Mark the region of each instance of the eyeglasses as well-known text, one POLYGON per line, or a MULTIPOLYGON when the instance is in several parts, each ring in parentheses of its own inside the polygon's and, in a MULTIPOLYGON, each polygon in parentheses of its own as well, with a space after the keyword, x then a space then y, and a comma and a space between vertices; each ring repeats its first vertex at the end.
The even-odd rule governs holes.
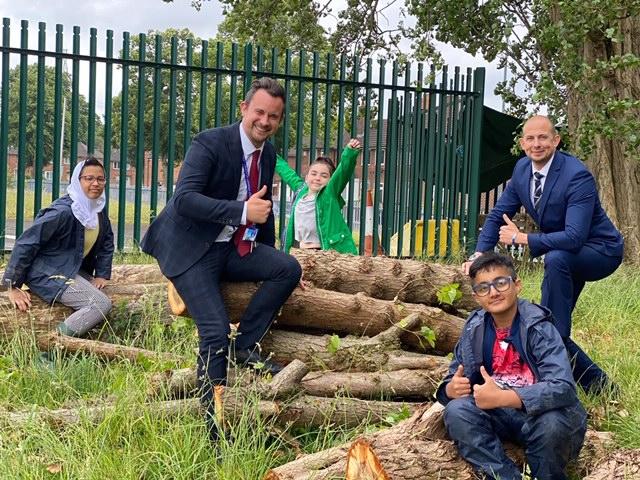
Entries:
POLYGON ((509 289, 514 279, 510 276, 502 276, 496 278, 491 282, 482 282, 472 286, 473 292, 478 296, 485 296, 489 294, 492 286, 498 292, 503 292, 509 289))
POLYGON ((97 183, 102 185, 106 183, 106 178, 104 177, 98 177, 90 175, 88 176, 82 176, 79 178, 83 179, 90 184, 91 184, 97 181, 97 183))

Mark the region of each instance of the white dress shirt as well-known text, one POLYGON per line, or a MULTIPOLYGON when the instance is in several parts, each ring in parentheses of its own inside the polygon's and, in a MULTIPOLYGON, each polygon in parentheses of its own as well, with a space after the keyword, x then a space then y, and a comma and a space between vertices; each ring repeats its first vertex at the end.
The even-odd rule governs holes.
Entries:
POLYGON ((534 203, 535 181, 535 176, 533 175, 536 171, 543 175, 543 176, 540 180, 542 192, 544 192, 544 187, 548 174, 551 165, 555 156, 555 152, 554 155, 545 165, 542 169, 538 170, 535 167, 534 163, 532 161, 532 172, 530 184, 530 199, 532 204, 534 203))
MULTIPOLYGON (((239 126, 240 136, 243 153, 243 160, 246 166, 246 172, 250 173, 253 153, 257 150, 262 154, 262 145, 260 148, 256 148, 249 139, 244 130, 241 123, 239 126)), ((244 202, 243 210, 241 220, 241 225, 246 225, 247 205, 246 199, 248 199, 247 190, 247 183, 248 179, 245 179, 245 171, 243 167, 241 174, 238 193, 236 200, 244 202)), ((226 225, 221 231, 215 241, 218 242, 225 242, 231 239, 237 227, 229 225, 226 225)), ((260 167, 260 163, 258 163, 259 169, 260 167)), ((259 155, 258 160, 259 162, 260 157, 259 155)))

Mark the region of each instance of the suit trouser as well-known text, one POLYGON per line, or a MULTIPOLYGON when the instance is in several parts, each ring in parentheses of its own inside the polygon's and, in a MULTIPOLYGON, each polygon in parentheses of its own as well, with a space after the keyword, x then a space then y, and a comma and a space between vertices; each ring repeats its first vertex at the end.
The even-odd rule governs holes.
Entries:
POLYGON ((210 403, 212 396, 212 386, 226 383, 227 357, 229 348, 230 320, 224 304, 220 289, 220 281, 237 282, 247 282, 262 281, 261 285, 253 296, 242 316, 235 341, 236 350, 252 350, 266 333, 277 313, 299 282, 302 273, 300 265, 294 257, 267 245, 257 244, 251 253, 243 257, 239 256, 232 242, 215 242, 205 255, 185 272, 171 279, 197 326, 199 337, 199 349, 197 372, 203 403, 210 403))
POLYGON ((546 253, 544 260, 545 269, 542 285, 542 295, 541 304, 549 308, 554 315, 556 327, 564 341, 573 366, 573 372, 575 380, 585 391, 592 391, 596 392, 607 384, 608 380, 607 376, 570 337, 572 313, 586 282, 599 280, 608 276, 616 270, 622 261, 621 257, 606 256, 587 246, 583 246, 577 253, 559 250, 553 250, 546 253))
POLYGON ((586 430, 586 412, 578 402, 571 406, 549 410, 537 415, 531 415, 513 408, 500 408, 484 410, 477 407, 472 396, 467 396, 450 401, 445 407, 444 420, 449 435, 455 443, 462 457, 473 465, 475 470, 493 479, 508 480, 522 480, 521 471, 505 453, 502 442, 506 440, 524 446, 527 461, 531 469, 532 477, 541 480, 562 480, 567 478, 564 470, 570 460, 576 458, 582 446, 586 430))

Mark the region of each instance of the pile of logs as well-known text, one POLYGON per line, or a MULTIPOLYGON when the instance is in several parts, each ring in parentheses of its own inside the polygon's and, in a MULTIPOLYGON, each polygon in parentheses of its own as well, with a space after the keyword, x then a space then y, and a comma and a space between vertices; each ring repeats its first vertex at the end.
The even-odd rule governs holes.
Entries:
MULTIPOLYGON (((248 392, 259 396, 258 409, 263 416, 285 426, 318 426, 329 423, 354 427, 365 420, 380 421, 399 412, 414 415, 393 427, 359 438, 353 443, 303 457, 274 469, 265 478, 272 480, 321 479, 347 475, 348 479, 383 479, 474 478, 469 466, 459 458, 453 445, 445 438, 440 407, 429 403, 437 385, 446 371, 449 361, 446 355, 453 349, 461 330, 466 312, 474 307, 469 286, 457 267, 411 260, 348 256, 330 252, 293 251, 303 268, 305 281, 310 284, 306 289, 296 289, 282 309, 273 327, 261 343, 262 352, 288 366, 270 381, 258 379, 247 385, 246 375, 230 380, 222 398, 226 420, 232 418, 248 392), (462 296, 452 305, 440 305, 437 294, 444 286, 458 283, 462 296)), ((124 358, 135 361, 141 357, 155 358, 184 366, 186 360, 170 353, 149 352, 141 349, 61 336, 50 332, 70 310, 62 306, 51 307, 34 298, 30 314, 17 313, 9 304, 5 295, 0 298, 0 335, 11 335, 19 329, 32 329, 38 336, 38 344, 43 349, 57 347, 73 352, 84 351, 107 358, 124 358)), ((104 290, 116 302, 124 300, 133 312, 149 300, 166 304, 167 283, 157 265, 115 265, 110 285, 104 290)), ((149 383, 149 397, 155 411, 161 414, 198 410, 198 402, 193 396, 195 388, 195 370, 191 367, 155 374, 149 383), (159 395, 171 396, 180 400, 156 401, 159 395)), ((231 321, 237 322, 258 285, 249 283, 225 284, 223 293, 231 321)), ((36 414, 49 422, 60 425, 75 423, 81 417, 77 411, 59 410, 0 415, 16 426, 36 414)), ((84 418, 101 419, 113 405, 103 405, 81 413, 84 418)), ((603 438, 591 433, 590 454, 603 443, 603 438)), ((522 461, 521 452, 514 449, 514 456, 522 461)))

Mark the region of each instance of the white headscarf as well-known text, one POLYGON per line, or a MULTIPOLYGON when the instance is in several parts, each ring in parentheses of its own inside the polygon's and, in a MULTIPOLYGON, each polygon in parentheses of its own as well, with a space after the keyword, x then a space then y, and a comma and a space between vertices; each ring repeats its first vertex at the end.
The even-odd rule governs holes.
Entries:
POLYGON ((86 228, 90 229, 94 229, 98 227, 98 213, 102 211, 106 202, 106 198, 103 190, 101 196, 94 200, 87 197, 81 186, 79 176, 86 161, 82 161, 75 166, 67 192, 72 200, 72 211, 77 220, 86 228))

